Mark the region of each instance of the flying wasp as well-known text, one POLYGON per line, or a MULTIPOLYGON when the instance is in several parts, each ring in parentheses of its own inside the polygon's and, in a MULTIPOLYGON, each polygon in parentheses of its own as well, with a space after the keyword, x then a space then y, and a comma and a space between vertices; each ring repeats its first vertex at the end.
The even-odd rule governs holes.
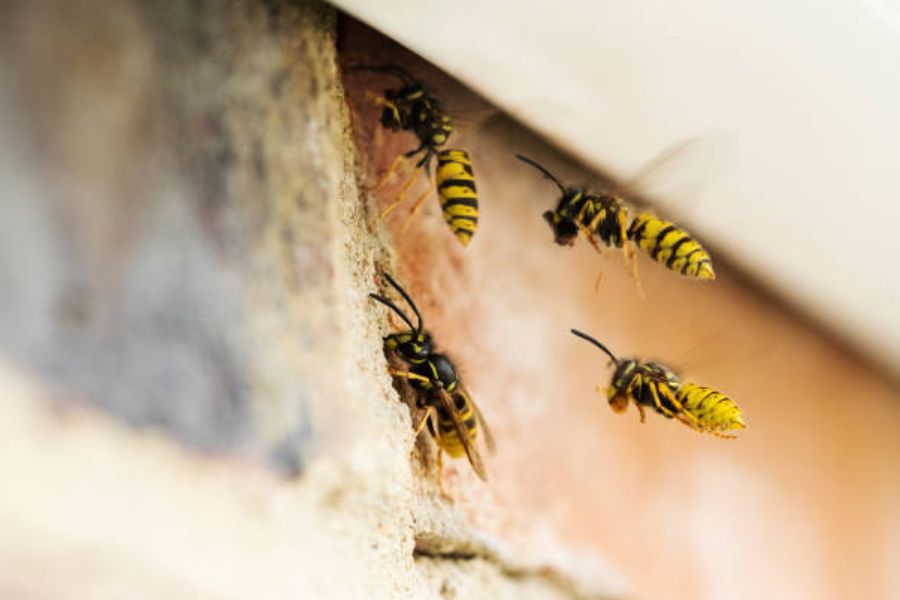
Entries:
POLYGON ((584 190, 565 186, 547 169, 532 159, 516 154, 517 158, 533 167, 556 184, 562 194, 555 209, 546 211, 543 216, 553 230, 555 242, 560 245, 572 245, 580 232, 599 253, 598 239, 608 247, 622 248, 626 270, 631 260, 631 272, 640 287, 634 247, 640 248, 665 267, 687 276, 703 279, 715 279, 709 254, 685 230, 648 212, 642 212, 629 223, 628 209, 615 194, 591 194, 584 190))
POLYGON ((731 438, 736 436, 722 432, 746 428, 740 408, 733 400, 711 388, 681 383, 677 375, 669 368, 659 362, 642 362, 632 358, 620 360, 605 346, 594 338, 573 328, 572 333, 594 345, 607 354, 616 366, 611 383, 607 390, 607 399, 613 411, 619 413, 626 411, 629 403, 633 401, 639 412, 641 422, 645 422, 645 407, 649 407, 668 418, 674 418, 695 430, 710 433, 718 437, 731 438))
POLYGON ((443 150, 454 128, 449 117, 443 112, 440 102, 418 81, 401 68, 394 65, 354 66, 349 71, 371 71, 387 74, 398 79, 401 87, 386 89, 377 101, 382 107, 381 126, 393 131, 411 131, 419 141, 418 147, 397 156, 381 180, 372 187, 372 191, 379 189, 388 181, 403 161, 420 155, 413 172, 402 186, 397 198, 382 211, 381 218, 385 217, 404 201, 406 194, 418 178, 420 171, 424 171, 432 184, 414 202, 404 227, 419 210, 433 189, 437 189, 445 221, 463 245, 468 244, 477 227, 478 217, 478 202, 471 161, 466 151, 454 149, 443 150), (436 158, 438 165, 436 176, 432 171, 432 164, 436 158))
POLYGON ((369 294, 371 298, 385 305, 400 317, 407 326, 407 330, 389 334, 384 339, 384 349, 390 364, 390 373, 395 377, 408 380, 417 395, 417 407, 425 411, 416 429, 417 436, 426 426, 438 445, 438 486, 442 493, 442 453, 447 452, 453 459, 466 455, 477 476, 486 482, 487 476, 481 455, 476 444, 477 433, 482 430, 487 448, 493 453, 495 445, 493 437, 482 414, 459 379, 455 368, 447 356, 436 352, 430 333, 423 329, 423 322, 418 309, 409 295, 391 276, 385 273, 385 279, 402 297, 415 315, 417 322, 415 327, 406 313, 387 297, 373 293, 369 294))

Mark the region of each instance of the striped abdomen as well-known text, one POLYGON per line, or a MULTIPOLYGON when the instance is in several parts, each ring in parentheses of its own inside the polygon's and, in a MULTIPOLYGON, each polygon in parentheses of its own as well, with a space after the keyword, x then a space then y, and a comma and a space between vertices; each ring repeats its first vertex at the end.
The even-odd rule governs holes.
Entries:
MULTIPOLYGON (((443 450, 454 459, 465 455, 465 449, 459 437, 459 433, 456 428, 454 422, 443 406, 436 406, 439 434, 435 438, 443 450)), ((464 426, 469 439, 475 441, 478 429, 477 419, 471 404, 465 396, 456 392, 452 397, 460 419, 464 426)), ((432 426, 430 420, 429 430, 432 426)))
POLYGON ((471 159, 465 151, 451 149, 442 151, 438 155, 437 178, 437 188, 444 218, 454 234, 464 246, 469 243, 477 228, 478 220, 478 201, 471 159))
POLYGON ((650 213, 645 212, 636 217, 628 231, 628 237, 655 260, 670 269, 687 276, 710 280, 715 278, 710 257, 706 250, 684 230, 672 223, 661 219, 650 213))
POLYGON ((727 431, 746 428, 740 409, 735 402, 724 395, 710 388, 685 383, 678 391, 678 400, 682 404, 684 412, 692 416, 696 422, 696 429, 713 432, 727 431))

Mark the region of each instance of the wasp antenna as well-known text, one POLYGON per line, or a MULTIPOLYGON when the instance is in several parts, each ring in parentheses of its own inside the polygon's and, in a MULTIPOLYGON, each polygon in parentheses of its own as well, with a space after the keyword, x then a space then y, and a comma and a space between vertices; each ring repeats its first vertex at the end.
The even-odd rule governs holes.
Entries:
POLYGON ((405 313, 390 300, 382 296, 370 292, 369 297, 387 306, 400 316, 403 320, 410 328, 410 330, 416 331, 416 330, 411 321, 405 313))
POLYGON ((586 340, 599 348, 604 352, 612 359, 614 363, 618 364, 620 362, 616 357, 607 347, 597 340, 587 334, 575 329, 570 329, 571 333, 581 338, 586 340))
POLYGON ((551 173, 544 167, 535 161, 529 158, 519 154, 515 154, 516 158, 532 166, 538 170, 548 179, 554 182, 559 188, 564 195, 566 192, 565 186, 551 173))
POLYGON ((350 66, 346 69, 348 72, 361 71, 367 71, 378 72, 392 75, 400 79, 406 84, 414 84, 415 82, 414 78, 403 69, 395 65, 386 64, 377 66, 367 65, 354 65, 350 66))
POLYGON ((410 325, 416 332, 422 332, 422 318, 418 310, 416 305, 408 294, 388 273, 384 273, 384 275, 387 280, 401 295, 412 309, 418 320, 418 326, 414 328, 410 325))

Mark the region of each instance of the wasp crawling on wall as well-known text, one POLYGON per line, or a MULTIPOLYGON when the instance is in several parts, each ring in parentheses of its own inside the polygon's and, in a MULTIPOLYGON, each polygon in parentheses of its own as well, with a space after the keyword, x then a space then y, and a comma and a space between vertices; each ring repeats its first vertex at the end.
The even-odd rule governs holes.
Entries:
POLYGON ((736 437, 722 432, 747 428, 740 409, 734 401, 711 388, 681 383, 677 375, 665 365, 655 362, 642 362, 635 359, 620 360, 605 346, 594 338, 580 331, 572 329, 573 334, 593 344, 607 354, 616 366, 611 383, 607 390, 607 399, 614 412, 621 413, 627 409, 629 402, 634 402, 639 412, 641 421, 645 421, 645 406, 669 418, 674 418, 697 431, 706 432, 724 438, 736 437))
POLYGON ((403 298, 416 316, 417 322, 415 327, 408 315, 387 297, 371 292, 370 297, 386 306, 399 316, 407 326, 407 330, 389 334, 384 339, 384 349, 391 366, 390 373, 394 376, 408 380, 417 394, 417 406, 425 412, 416 429, 417 436, 426 426, 438 445, 438 486, 442 493, 442 453, 446 452, 455 459, 465 454, 477 476, 486 482, 487 476, 483 461, 476 444, 476 437, 480 428, 483 432, 485 442, 490 452, 494 450, 493 437, 481 412, 469 395, 459 378, 453 364, 447 356, 436 352, 430 333, 423 329, 423 321, 415 304, 405 290, 389 275, 385 273, 384 278, 403 298))
POLYGON ((430 187, 415 200, 410 211, 410 218, 416 214, 433 189, 437 189, 445 221, 462 244, 467 245, 476 231, 478 220, 478 202, 471 160, 465 150, 443 149, 454 129, 450 119, 443 111, 440 102, 422 84, 397 65, 349 67, 349 71, 371 71, 390 75, 399 81, 401 87, 386 89, 376 102, 382 106, 381 125, 392 131, 408 131, 414 134, 419 143, 418 147, 397 156, 381 180, 373 186, 372 191, 379 189, 388 181, 404 160, 419 157, 413 172, 403 185, 396 199, 381 212, 383 219, 401 203, 421 172, 425 172, 431 183, 430 187), (436 158, 438 164, 436 178, 431 169, 436 158))
POLYGON ((659 263, 669 269, 690 277, 708 280, 715 278, 710 257, 706 250, 683 229, 648 212, 642 212, 629 224, 628 209, 619 198, 611 194, 591 194, 582 189, 566 187, 547 169, 532 159, 516 154, 517 158, 533 167, 556 184, 562 194, 555 209, 546 211, 543 215, 553 230, 555 242, 560 245, 572 245, 580 232, 600 252, 597 239, 608 247, 622 248, 626 269, 630 260, 632 264, 632 273, 637 282, 637 266, 634 248, 635 244, 659 263))
POLYGON ((438 154, 437 187, 444 218, 453 233, 465 247, 475 232, 478 222, 478 202, 473 169, 470 158, 464 150, 443 150, 438 154))

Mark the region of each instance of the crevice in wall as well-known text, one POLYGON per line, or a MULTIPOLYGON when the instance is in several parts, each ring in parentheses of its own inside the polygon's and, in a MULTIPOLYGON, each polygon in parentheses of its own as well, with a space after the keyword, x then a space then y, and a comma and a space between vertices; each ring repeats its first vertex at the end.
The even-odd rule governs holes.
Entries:
POLYGON ((418 539, 413 555, 416 567, 420 574, 433 583, 441 582, 437 589, 440 597, 448 599, 462 597, 460 587, 466 586, 471 582, 461 581, 468 573, 472 578, 489 580, 493 578, 505 581, 508 588, 522 588, 518 591, 524 599, 530 597, 527 592, 540 590, 541 598, 556 598, 572 600, 606 600, 623 597, 610 595, 607 591, 593 589, 552 567, 546 566, 527 567, 513 564, 486 548, 458 550, 436 550, 432 539, 422 544, 418 539))

